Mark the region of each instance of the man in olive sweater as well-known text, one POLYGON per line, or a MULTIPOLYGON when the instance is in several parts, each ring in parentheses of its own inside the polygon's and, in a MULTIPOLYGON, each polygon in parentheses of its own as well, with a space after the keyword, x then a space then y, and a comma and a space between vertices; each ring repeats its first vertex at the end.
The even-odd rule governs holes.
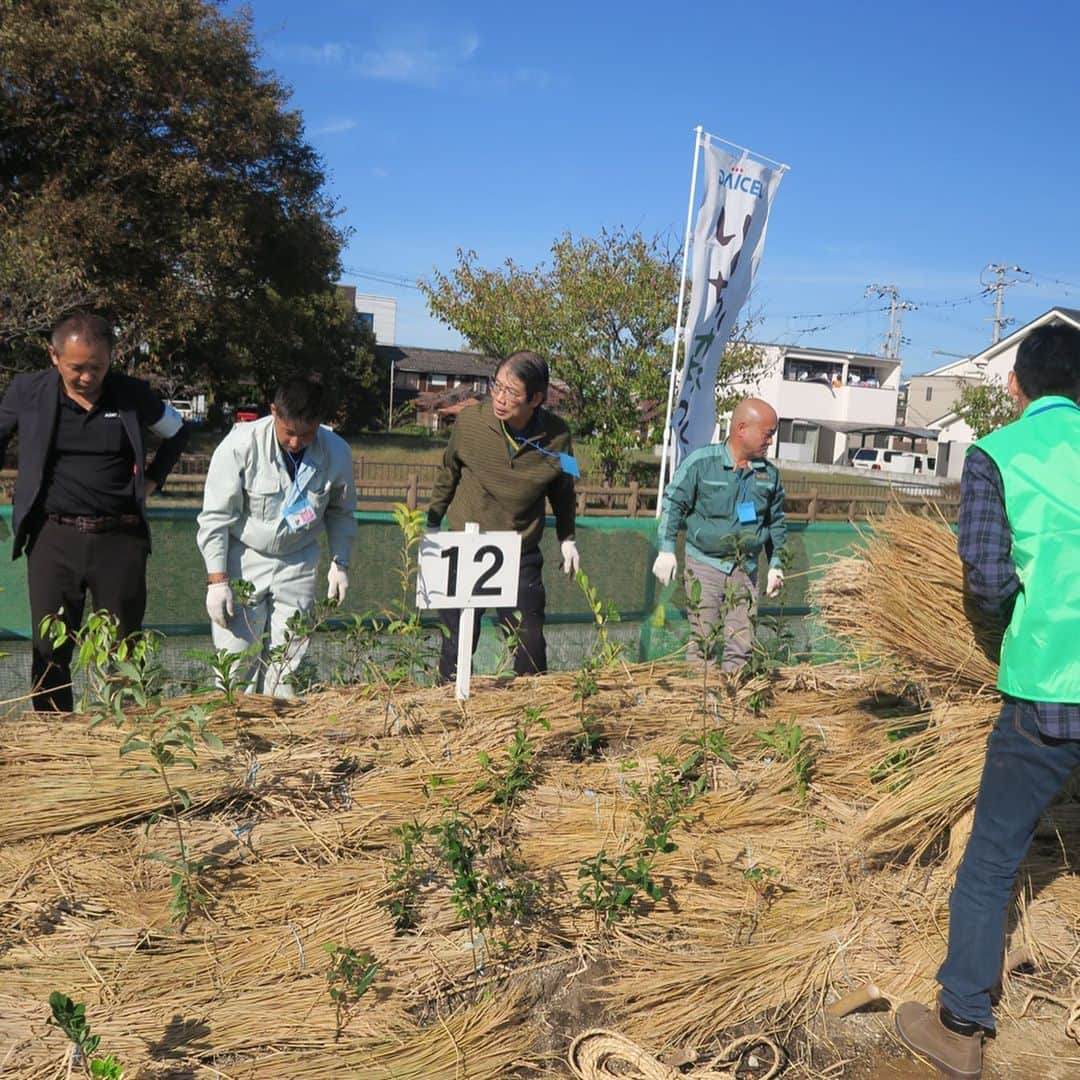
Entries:
MULTIPOLYGON (((456 420, 428 508, 428 528, 439 529, 445 514, 450 530, 459 531, 470 521, 487 531, 515 531, 521 535, 522 551, 517 607, 496 611, 501 630, 515 638, 514 667, 516 674, 544 673, 548 664, 543 629, 546 598, 542 577, 543 559, 539 548, 548 501, 553 511, 565 572, 575 574, 580 564, 575 541, 575 464, 570 434, 565 421, 542 407, 547 395, 549 376, 547 363, 535 354, 521 351, 501 362, 493 380, 491 399, 463 409, 456 420)), ((442 614, 450 634, 443 639, 439 665, 440 678, 447 681, 455 677, 459 612, 449 609, 442 614)), ((472 649, 479 640, 480 620, 478 612, 472 649)))

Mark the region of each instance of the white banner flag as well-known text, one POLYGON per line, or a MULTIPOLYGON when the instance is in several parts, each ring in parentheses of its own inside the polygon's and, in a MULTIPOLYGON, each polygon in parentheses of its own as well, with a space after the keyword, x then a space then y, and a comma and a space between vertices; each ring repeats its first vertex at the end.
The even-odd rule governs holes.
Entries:
POLYGON ((748 295, 764 245, 769 208, 784 171, 753 160, 746 153, 738 157, 705 143, 706 193, 694 228, 691 297, 684 335, 684 359, 678 399, 672 418, 673 461, 676 466, 685 455, 711 442, 716 422, 716 380, 721 358, 738 315, 748 295))

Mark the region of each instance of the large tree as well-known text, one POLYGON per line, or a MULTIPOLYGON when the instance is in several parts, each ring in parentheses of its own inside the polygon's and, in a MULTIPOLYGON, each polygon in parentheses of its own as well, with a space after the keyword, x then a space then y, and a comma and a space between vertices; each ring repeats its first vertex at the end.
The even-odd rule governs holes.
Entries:
MULTIPOLYGON (((591 441, 593 454, 606 480, 613 481, 626 477, 635 450, 661 438, 679 283, 678 256, 663 240, 618 228, 593 237, 562 236, 551 245, 551 262, 525 269, 509 259, 498 268, 482 268, 474 251, 458 251, 457 265, 447 274, 436 271, 431 282, 419 282, 433 315, 462 334, 470 347, 500 358, 520 349, 532 349, 548 357, 554 375, 569 385, 568 408, 577 431, 591 441)), ((744 349, 735 351, 721 376, 729 383, 739 382, 753 358, 744 349)))
POLYGON ((280 344, 260 325, 268 319, 280 326, 286 309, 289 331, 307 340, 324 340, 341 318, 332 296, 342 241, 318 156, 305 140, 300 114, 288 108, 288 90, 259 66, 248 15, 229 17, 204 0, 0 0, 0 349, 7 369, 40 363, 40 346, 34 339, 51 320, 74 305, 92 305, 112 316, 120 329, 119 354, 140 364, 179 365, 222 382, 238 374, 231 366, 239 357, 255 372, 274 362, 280 344))

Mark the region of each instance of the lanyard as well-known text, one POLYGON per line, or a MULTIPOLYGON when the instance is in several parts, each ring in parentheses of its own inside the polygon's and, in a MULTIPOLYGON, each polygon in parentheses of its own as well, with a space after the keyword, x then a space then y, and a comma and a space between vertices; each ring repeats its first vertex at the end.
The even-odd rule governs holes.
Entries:
POLYGON ((300 500, 303 496, 298 480, 299 468, 304 456, 302 450, 299 457, 295 457, 291 452, 286 449, 285 452, 289 460, 293 467, 292 484, 293 502, 300 500))
POLYGON ((738 476, 738 502, 743 503, 747 501, 751 490, 751 482, 754 474, 752 473, 748 476, 738 476))
POLYGON ((531 446, 543 455, 556 458, 560 457, 559 453, 550 451, 539 444, 535 439, 524 436, 515 435, 508 430, 504 422, 500 421, 503 432, 510 446, 516 452, 518 444, 531 446))

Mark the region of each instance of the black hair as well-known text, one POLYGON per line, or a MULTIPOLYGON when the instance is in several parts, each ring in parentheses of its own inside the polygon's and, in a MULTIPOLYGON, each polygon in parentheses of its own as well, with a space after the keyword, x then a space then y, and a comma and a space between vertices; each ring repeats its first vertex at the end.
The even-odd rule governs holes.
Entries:
POLYGON ((495 372, 495 379, 505 369, 524 383, 528 399, 541 392, 546 400, 550 378, 549 366, 545 360, 535 352, 527 351, 518 351, 501 360, 495 372))
POLYGON ((324 388, 320 382, 309 377, 296 375, 284 380, 277 388, 273 404, 277 413, 282 419, 309 423, 322 421, 325 416, 326 405, 324 388))
POLYGON ((89 343, 93 342, 105 345, 111 354, 115 341, 115 337, 112 326, 106 319, 99 315, 81 310, 77 310, 64 315, 53 325, 50 335, 50 343, 56 354, 61 354, 68 339, 78 337, 89 343))
POLYGON ((1030 332, 1019 345, 1013 369, 1020 387, 1026 398, 1033 401, 1045 396, 1061 396, 1080 402, 1080 330, 1061 322, 1053 322, 1030 332))

